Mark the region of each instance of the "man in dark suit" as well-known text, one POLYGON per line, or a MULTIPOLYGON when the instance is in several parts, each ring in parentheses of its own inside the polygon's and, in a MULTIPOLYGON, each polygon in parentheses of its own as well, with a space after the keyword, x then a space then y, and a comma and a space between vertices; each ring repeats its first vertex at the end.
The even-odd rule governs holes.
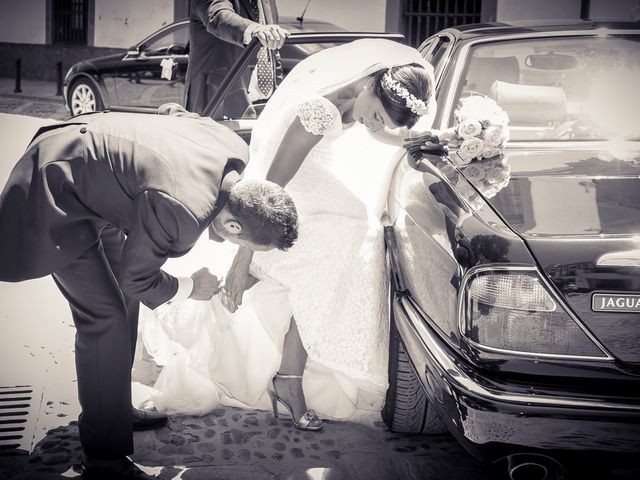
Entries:
POLYGON ((179 109, 161 106, 164 116, 107 112, 78 116, 64 123, 41 129, 14 168, 0 197, 0 281, 15 282, 50 275, 69 302, 77 332, 75 349, 78 391, 82 413, 78 422, 86 475, 139 479, 144 476, 126 456, 133 452, 131 389, 131 368, 135 351, 139 302, 153 309, 164 303, 184 299, 208 300, 219 291, 219 280, 205 268, 186 278, 176 278, 160 270, 167 258, 187 253, 207 227, 212 240, 233 242, 253 250, 290 247, 297 237, 297 216, 292 200, 281 188, 267 181, 245 181, 240 178, 248 153, 247 145, 234 132, 206 117, 178 118, 179 109))
MULTIPOLYGON (((186 75, 185 99, 184 104, 187 110, 202 114, 208 103, 217 90, 232 66, 242 53, 243 48, 254 38, 258 38, 262 45, 270 50, 280 49, 288 35, 287 31, 277 25, 278 15, 275 0, 192 0, 190 14, 190 42, 189 63, 186 75)), ((225 100, 225 112, 234 116, 241 115, 248 104, 246 93, 236 92, 225 100)), ((270 60, 277 64, 276 58, 270 60)))

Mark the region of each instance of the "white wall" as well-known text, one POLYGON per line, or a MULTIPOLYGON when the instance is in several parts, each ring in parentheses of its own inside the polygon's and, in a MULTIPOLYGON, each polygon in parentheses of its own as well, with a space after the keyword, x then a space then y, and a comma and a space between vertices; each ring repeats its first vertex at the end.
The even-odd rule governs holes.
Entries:
POLYGON ((0 42, 36 44, 42 44, 46 43, 46 0, 19 0, 20 4, 14 1, 1 0, 0 3, 0 42))
POLYGON ((174 10, 174 0, 168 0, 113 0, 105 1, 95 0, 95 26, 94 47, 121 47, 125 48, 138 42, 164 25, 173 22, 174 10))
MULTIPOLYGON (((327 21, 351 31, 385 31, 386 0, 311 0, 304 18, 310 18, 327 21)), ((299 16, 307 3, 307 0, 277 0, 279 16, 299 16)))
POLYGON ((534 20, 541 19, 580 19, 581 0, 539 0, 535 1, 527 0, 497 0, 497 8, 496 17, 498 21, 534 20))

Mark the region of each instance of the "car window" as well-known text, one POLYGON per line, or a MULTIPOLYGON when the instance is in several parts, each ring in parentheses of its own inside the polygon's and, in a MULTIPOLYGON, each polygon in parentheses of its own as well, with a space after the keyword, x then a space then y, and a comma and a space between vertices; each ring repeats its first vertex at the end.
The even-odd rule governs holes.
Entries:
POLYGON ((163 32, 151 38, 141 46, 141 50, 148 56, 167 55, 182 55, 188 53, 187 49, 189 40, 189 32, 186 24, 175 27, 163 32))
MULTIPOLYGON (((624 36, 564 37, 505 41, 479 44, 470 48, 470 54, 461 78, 453 105, 458 105, 461 97, 477 94, 488 96, 496 100, 509 114, 512 140, 581 140, 598 139, 612 135, 636 138, 640 137, 637 119, 625 118, 624 114, 633 115, 637 110, 628 106, 638 98, 636 91, 640 78, 640 59, 639 36, 624 36)), ((453 124, 454 112, 450 112, 449 125, 453 124)))
MULTIPOLYGON (((237 76, 234 82, 226 92, 222 106, 211 116, 216 119, 254 119, 258 117, 268 98, 258 90, 256 65, 257 61, 257 51, 250 56, 242 71, 237 76)), ((335 46, 335 43, 303 43, 299 44, 287 43, 279 52, 279 58, 280 68, 276 69, 277 84, 281 81, 299 61, 318 51, 335 46)))

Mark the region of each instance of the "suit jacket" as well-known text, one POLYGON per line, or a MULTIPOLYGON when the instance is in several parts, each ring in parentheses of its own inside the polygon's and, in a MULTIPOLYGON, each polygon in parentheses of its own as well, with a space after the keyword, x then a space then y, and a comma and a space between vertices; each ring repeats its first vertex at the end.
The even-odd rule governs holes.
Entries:
MULTIPOLYGON (((249 0, 192 0, 190 14, 190 40, 189 63, 186 75, 185 99, 184 104, 188 111, 202 113, 209 101, 232 66, 242 53, 244 47, 243 36, 246 28, 260 19, 254 18, 249 0)), ((262 2, 266 23, 271 24, 279 22, 275 0, 258 0, 262 2)))
POLYGON ((0 281, 19 281, 48 275, 69 264, 98 240, 101 229, 109 223, 127 234, 123 252, 120 286, 126 294, 153 308, 170 299, 177 290, 177 279, 160 270, 167 258, 187 253, 222 207, 231 185, 238 180, 248 157, 248 148, 245 142, 232 131, 208 118, 179 118, 175 116, 104 112, 75 118, 37 136, 12 171, 0 198, 0 281))

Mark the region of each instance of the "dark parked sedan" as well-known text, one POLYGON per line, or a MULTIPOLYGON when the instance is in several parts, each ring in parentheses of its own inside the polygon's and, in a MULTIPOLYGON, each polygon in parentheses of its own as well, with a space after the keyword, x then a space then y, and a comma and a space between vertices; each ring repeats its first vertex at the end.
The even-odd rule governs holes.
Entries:
MULTIPOLYGON (((73 65, 66 73, 63 84, 63 92, 67 109, 74 115, 101 110, 115 106, 142 107, 155 107, 168 102, 182 103, 184 94, 184 85, 189 55, 189 41, 188 20, 183 20, 166 26, 150 35, 137 44, 129 48, 125 54, 115 54, 86 60, 73 65)), ((345 31, 341 27, 317 20, 306 20, 301 23, 292 18, 283 17, 281 25, 292 33, 311 32, 334 32, 345 31)), ((298 61, 314 51, 291 44, 282 48, 281 55, 284 70, 290 69, 298 61)))
POLYGON ((422 43, 421 52, 436 68, 439 113, 434 124, 441 129, 453 126, 455 108, 463 97, 479 94, 493 98, 509 113, 511 137, 504 161, 483 161, 457 168, 447 157, 418 156, 400 164, 395 172, 388 200, 390 223, 386 230, 391 283, 392 329, 390 356, 390 383, 383 418, 396 431, 432 433, 448 429, 470 453, 489 461, 504 459, 513 478, 561 478, 563 461, 579 451, 597 454, 640 453, 640 127, 636 89, 640 82, 640 29, 637 24, 606 24, 586 22, 573 25, 478 25, 444 30, 422 43))

